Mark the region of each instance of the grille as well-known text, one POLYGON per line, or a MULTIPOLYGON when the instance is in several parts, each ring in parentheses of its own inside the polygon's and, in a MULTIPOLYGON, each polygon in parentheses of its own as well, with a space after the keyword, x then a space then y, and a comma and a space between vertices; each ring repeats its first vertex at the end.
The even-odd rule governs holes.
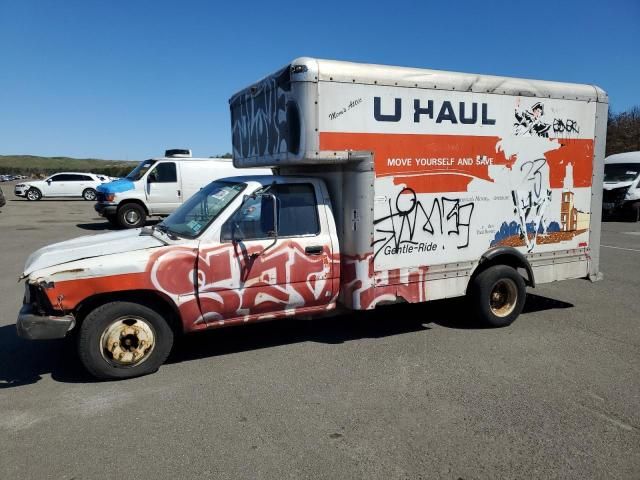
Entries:
POLYGON ((617 188, 603 191, 603 202, 606 203, 622 204, 628 189, 628 187, 621 187, 617 188))
POLYGON ((29 299, 31 304, 39 311, 46 312, 51 311, 52 308, 47 296, 44 293, 41 288, 37 286, 32 284, 28 284, 29 294, 29 299))

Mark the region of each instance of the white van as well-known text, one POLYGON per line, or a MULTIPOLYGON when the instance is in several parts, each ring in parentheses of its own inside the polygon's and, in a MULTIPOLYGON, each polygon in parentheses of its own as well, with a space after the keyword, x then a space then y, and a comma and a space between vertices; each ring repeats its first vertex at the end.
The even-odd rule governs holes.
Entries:
MULTIPOLYGON (((112 224, 125 228, 135 228, 143 226, 148 216, 166 216, 172 213, 187 199, 203 187, 215 179, 238 174, 238 170, 234 167, 231 159, 217 158, 192 158, 190 150, 174 150, 166 150, 164 157, 145 160, 139 163, 137 167, 124 178, 101 185, 97 190, 97 202, 94 209, 112 224)), ((271 169, 256 169, 256 174, 271 174, 271 169)))
POLYGON ((603 187, 603 211, 607 214, 621 213, 633 221, 640 221, 640 151, 635 151, 611 155, 605 159, 605 165, 604 169, 605 173, 603 187))

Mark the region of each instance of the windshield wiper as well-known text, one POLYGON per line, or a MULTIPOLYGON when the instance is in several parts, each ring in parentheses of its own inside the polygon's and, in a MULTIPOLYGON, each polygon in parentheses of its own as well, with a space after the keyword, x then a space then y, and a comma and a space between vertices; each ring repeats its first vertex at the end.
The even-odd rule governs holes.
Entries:
POLYGON ((166 226, 162 224, 158 224, 153 226, 152 227, 153 230, 157 230, 163 233, 169 238, 172 240, 178 240, 180 237, 173 232, 166 226))
MULTIPOLYGON (((178 240, 179 238, 165 226, 155 225, 150 226, 146 226, 141 229, 140 236, 153 236, 153 232, 157 231, 162 233, 172 240, 178 240)), ((155 237, 162 241, 166 244, 168 243, 160 238, 155 237)))

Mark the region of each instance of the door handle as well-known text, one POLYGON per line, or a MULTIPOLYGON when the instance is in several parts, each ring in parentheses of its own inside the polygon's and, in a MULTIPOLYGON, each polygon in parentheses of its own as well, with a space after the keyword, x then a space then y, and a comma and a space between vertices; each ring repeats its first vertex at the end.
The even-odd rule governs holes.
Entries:
POLYGON ((309 246, 305 248, 305 254, 310 255, 319 255, 323 252, 323 247, 319 245, 315 246, 309 246))

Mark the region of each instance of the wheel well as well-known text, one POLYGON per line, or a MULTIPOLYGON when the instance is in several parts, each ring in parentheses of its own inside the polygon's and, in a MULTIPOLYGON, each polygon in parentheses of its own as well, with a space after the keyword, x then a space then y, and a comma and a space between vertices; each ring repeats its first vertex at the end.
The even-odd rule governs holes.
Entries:
POLYGON ((175 304, 170 299, 158 292, 150 290, 130 290, 128 291, 119 291, 93 295, 85 299, 77 305, 74 311, 76 319, 76 327, 81 324, 85 317, 96 308, 107 303, 117 301, 126 301, 141 304, 154 310, 164 318, 172 329, 176 335, 184 332, 183 326, 180 313, 175 304))
POLYGON ((128 204, 137 204, 142 207, 145 212, 146 215, 150 215, 146 205, 142 201, 135 199, 131 199, 129 200, 125 200, 121 202, 118 206, 118 210, 128 204))
POLYGON ((516 253, 507 252, 492 254, 489 252, 482 256, 477 267, 473 272, 470 279, 469 284, 471 284, 474 278, 479 274, 489 268, 496 265, 505 265, 514 268, 523 278, 527 286, 535 287, 535 281, 532 269, 529 263, 523 255, 519 252, 516 253))

